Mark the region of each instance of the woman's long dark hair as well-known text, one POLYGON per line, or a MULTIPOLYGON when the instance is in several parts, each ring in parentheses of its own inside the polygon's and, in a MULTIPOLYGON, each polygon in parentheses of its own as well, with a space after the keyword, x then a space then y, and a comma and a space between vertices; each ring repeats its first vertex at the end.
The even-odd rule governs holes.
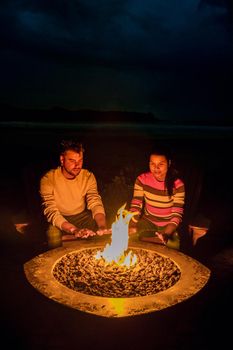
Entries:
POLYGON ((173 166, 173 162, 170 162, 167 173, 165 179, 165 185, 167 189, 169 197, 170 195, 170 198, 173 194, 174 183, 177 179, 179 175, 177 169, 173 166))

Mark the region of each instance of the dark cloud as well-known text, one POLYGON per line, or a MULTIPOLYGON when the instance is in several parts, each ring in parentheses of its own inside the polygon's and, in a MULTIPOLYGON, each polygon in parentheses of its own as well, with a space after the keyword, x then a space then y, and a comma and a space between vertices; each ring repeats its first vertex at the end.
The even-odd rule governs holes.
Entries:
POLYGON ((186 59, 196 52, 202 54, 202 58, 215 54, 220 50, 229 50, 229 34, 227 30, 227 7, 220 7, 210 6, 198 8, 198 1, 189 1, 189 7, 186 1, 180 1, 179 6, 173 1, 131 1, 109 1, 24 1, 8 1, 3 9, 1 18, 3 38, 6 47, 18 49, 31 49, 37 53, 54 52, 54 55, 63 54, 72 58, 86 57, 92 60, 103 61, 110 64, 119 62, 124 64, 125 62, 150 63, 154 62, 173 61, 173 56, 186 59))
POLYGON ((193 94, 195 93, 199 102, 195 108, 197 114, 211 112, 222 107, 222 99, 227 99, 224 106, 226 114, 228 109, 227 87, 231 80, 232 40, 231 22, 232 8, 230 1, 210 0, 170 1, 138 0, 118 1, 101 0, 95 1, 47 1, 36 0, 32 1, 2 1, 0 7, 2 87, 4 91, 2 98, 3 102, 9 102, 10 98, 17 104, 25 104, 28 96, 22 94, 28 92, 30 96, 29 103, 43 106, 52 105, 57 102, 72 108, 88 106, 88 100, 93 99, 89 107, 133 109, 133 99, 136 107, 143 111, 151 108, 166 114, 172 107, 166 108, 165 99, 179 106, 184 95, 186 99, 183 106, 190 102, 195 105, 193 94), (219 106, 211 106, 209 100, 219 96, 219 106), (219 84, 226 87, 223 92, 219 88, 219 84), (139 94, 141 102, 137 99, 139 94))

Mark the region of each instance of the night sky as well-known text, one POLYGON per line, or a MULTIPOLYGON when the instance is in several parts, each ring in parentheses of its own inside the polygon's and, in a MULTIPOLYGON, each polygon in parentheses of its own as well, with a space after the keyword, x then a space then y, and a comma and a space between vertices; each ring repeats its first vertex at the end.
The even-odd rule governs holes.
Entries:
POLYGON ((127 111, 152 113, 161 120, 229 120, 232 115, 231 88, 233 79, 232 58, 232 12, 232 0, 97 0, 93 1, 81 0, 35 0, 31 1, 15 0, 2 0, 0 5, 1 47, 1 73, 0 86, 1 92, 0 103, 18 107, 47 109, 57 106, 73 110, 85 109, 127 111))

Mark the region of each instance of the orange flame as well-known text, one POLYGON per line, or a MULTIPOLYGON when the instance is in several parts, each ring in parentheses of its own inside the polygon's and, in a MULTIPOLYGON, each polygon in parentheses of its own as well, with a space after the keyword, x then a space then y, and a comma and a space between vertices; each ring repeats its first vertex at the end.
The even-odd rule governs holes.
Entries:
POLYGON ((102 258, 108 263, 114 262, 120 265, 129 267, 137 263, 137 257, 130 250, 127 254, 126 252, 128 248, 128 225, 130 220, 135 213, 130 213, 125 209, 126 203, 118 210, 116 219, 112 226, 112 231, 111 244, 107 244, 102 252, 98 251, 96 255, 96 259, 102 258))

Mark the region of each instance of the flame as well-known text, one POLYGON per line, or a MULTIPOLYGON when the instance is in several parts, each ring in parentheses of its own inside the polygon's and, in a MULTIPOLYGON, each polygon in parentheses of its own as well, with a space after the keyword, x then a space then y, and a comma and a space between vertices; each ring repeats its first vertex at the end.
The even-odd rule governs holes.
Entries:
POLYGON ((137 257, 130 250, 127 254, 126 252, 128 249, 128 225, 130 220, 135 213, 128 212, 125 208, 126 203, 118 210, 115 222, 112 225, 112 231, 111 244, 107 244, 102 252, 98 251, 95 257, 98 259, 102 258, 108 263, 114 262, 121 266, 125 266, 129 267, 137 263, 137 257))

